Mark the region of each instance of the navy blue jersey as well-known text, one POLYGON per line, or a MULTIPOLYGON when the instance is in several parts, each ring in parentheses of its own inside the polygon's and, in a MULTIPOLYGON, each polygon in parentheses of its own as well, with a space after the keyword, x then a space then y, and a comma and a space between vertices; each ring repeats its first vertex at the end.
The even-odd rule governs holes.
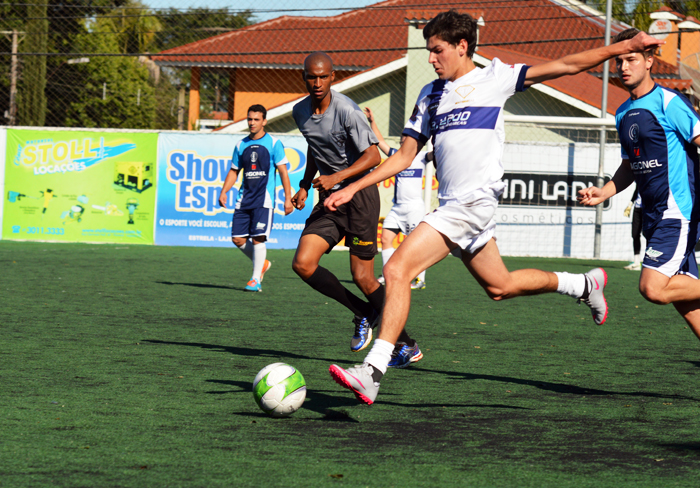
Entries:
POLYGON ((697 147, 690 142, 700 134, 700 118, 683 96, 676 92, 656 85, 649 93, 635 100, 629 99, 621 105, 616 114, 616 124, 622 148, 622 158, 629 160, 643 204, 645 230, 653 228, 663 219, 678 219, 693 220, 700 217, 700 206, 696 197, 700 188, 700 179, 698 175, 698 158, 697 147))
POLYGON ((253 141, 249 136, 241 140, 234 149, 232 160, 232 169, 243 173, 243 180, 238 200, 236 204, 236 209, 250 209, 262 207, 273 208, 276 182, 276 167, 282 165, 286 165, 287 161, 283 145, 280 141, 269 134, 265 134, 262 138, 253 141))

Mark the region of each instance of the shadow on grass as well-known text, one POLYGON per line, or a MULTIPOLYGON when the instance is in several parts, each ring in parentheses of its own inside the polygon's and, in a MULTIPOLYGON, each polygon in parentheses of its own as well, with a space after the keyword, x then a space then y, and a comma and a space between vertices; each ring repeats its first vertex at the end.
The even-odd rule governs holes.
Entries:
MULTIPOLYGON (((307 389, 306 396, 307 401, 304 402, 303 408, 324 415, 324 420, 330 420, 352 422, 357 422, 357 420, 351 418, 349 415, 334 411, 332 409, 354 406, 359 403, 353 398, 340 397, 329 394, 322 390, 313 390, 307 389)), ((245 392, 247 394, 251 394, 251 382, 228 380, 207 380, 205 382, 237 387, 237 390, 217 391, 208 391, 207 394, 224 394, 245 392)), ((237 415, 245 415, 242 412, 237 415)))
MULTIPOLYGON (((325 415, 321 420, 345 421, 358 422, 341 409, 345 407, 354 407, 361 404, 351 396, 349 392, 338 392, 326 390, 307 389, 306 399, 310 401, 304 402, 304 408, 325 415)), ((444 407, 475 408, 488 408, 518 410, 532 410, 531 408, 499 404, 475 404, 425 403, 405 403, 393 401, 386 401, 386 398, 393 395, 385 393, 377 403, 408 408, 440 408, 444 407)), ((205 392, 209 394, 251 393, 251 382, 228 380, 206 380, 207 382, 237 387, 237 390, 210 391, 205 392)), ((246 415, 240 413, 237 415, 246 415)))
POLYGON ((700 442, 691 442, 687 443, 683 443, 661 444, 657 444, 662 447, 674 450, 683 451, 688 451, 700 453, 700 442))
POLYGON ((700 361, 687 361, 688 363, 693 365, 697 367, 700 367, 700 361))
POLYGON ((336 359, 338 358, 331 359, 319 357, 314 357, 292 353, 286 351, 229 346, 201 343, 177 342, 154 340, 142 340, 141 343, 147 343, 167 345, 175 345, 179 346, 198 347, 204 349, 211 349, 217 351, 224 352, 239 356, 245 356, 266 357, 279 360, 281 358, 311 360, 317 360, 330 363, 343 364, 353 364, 353 361, 346 361, 336 359))
POLYGON ((241 291, 245 291, 244 287, 239 287, 218 285, 202 283, 194 283, 174 282, 160 281, 156 281, 156 283, 161 284, 169 285, 188 286, 198 288, 209 288, 220 289, 241 291))
POLYGON ((473 380, 483 380, 494 381, 535 387, 540 389, 557 393, 565 393, 577 395, 600 395, 659 398, 668 399, 680 399, 698 401, 697 398, 674 394, 665 394, 649 392, 634 392, 612 391, 590 388, 581 387, 569 384, 523 379, 510 377, 467 373, 463 373, 452 371, 443 371, 426 369, 414 366, 413 370, 436 373, 450 376, 454 379, 473 380))

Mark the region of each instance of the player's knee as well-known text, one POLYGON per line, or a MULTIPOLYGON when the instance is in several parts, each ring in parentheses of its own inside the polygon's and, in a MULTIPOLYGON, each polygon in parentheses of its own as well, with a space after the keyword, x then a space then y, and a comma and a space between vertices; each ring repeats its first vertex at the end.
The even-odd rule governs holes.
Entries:
POLYGON ((306 280, 311 277, 311 276, 315 270, 316 266, 309 262, 298 258, 296 255, 292 263, 292 268, 296 274, 304 280, 306 280))
POLYGON ((240 247, 244 246, 247 240, 246 238, 238 237, 232 237, 232 240, 233 244, 240 248, 240 247))
POLYGON ((393 245, 393 239, 391 239, 387 236, 382 235, 381 241, 382 247, 382 249, 388 249, 392 247, 393 245))
POLYGON ((670 303, 666 298, 662 292, 662 291, 655 287, 640 283, 640 287, 639 290, 642 296, 647 300, 655 304, 664 305, 670 303))
POLYGON ((403 267, 399 265, 395 262, 390 260, 384 267, 382 272, 386 282, 399 283, 406 282, 410 282, 412 278, 409 278, 403 267))
POLYGON ((512 293, 504 287, 498 286, 489 285, 484 287, 484 289, 489 297, 490 298, 495 301, 500 301, 509 298, 512 293))

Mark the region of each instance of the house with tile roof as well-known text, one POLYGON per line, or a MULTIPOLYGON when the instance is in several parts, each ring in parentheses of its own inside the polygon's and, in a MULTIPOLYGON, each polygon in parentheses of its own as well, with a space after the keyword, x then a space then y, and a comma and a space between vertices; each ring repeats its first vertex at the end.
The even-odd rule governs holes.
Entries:
MULTIPOLYGON (((210 124, 225 132, 244 131, 247 107, 260 102, 268 108, 268 130, 275 132, 296 132, 291 115, 292 106, 306 95, 301 70, 303 60, 308 53, 319 50, 328 52, 334 60, 336 75, 334 89, 347 95, 360 105, 373 107, 380 128, 385 135, 398 136, 421 88, 435 78, 422 35, 423 26, 439 12, 451 8, 471 14, 479 23, 479 40, 474 62, 482 67, 496 57, 507 63, 537 64, 603 44, 605 22, 604 15, 576 0, 527 0, 477 1, 458 5, 437 0, 389 0, 331 17, 308 17, 284 16, 162 52, 152 57, 159 66, 191 69, 189 112, 189 129, 210 124), (227 120, 206 122, 200 119, 199 83, 202 70, 225 70, 229 78, 227 120)), ((588 72, 539 84, 509 100, 505 107, 507 114, 592 117, 600 117, 602 94, 602 66, 588 72)), ((692 93, 694 79, 681 69, 680 59, 687 59, 700 74, 700 24, 662 7, 656 14, 671 23, 658 35, 667 35, 668 39, 655 64, 653 77, 660 84, 692 93)), ((615 77, 612 63, 607 109, 609 118, 628 96, 615 77)), ((629 27, 615 20, 612 25, 612 36, 629 27)))

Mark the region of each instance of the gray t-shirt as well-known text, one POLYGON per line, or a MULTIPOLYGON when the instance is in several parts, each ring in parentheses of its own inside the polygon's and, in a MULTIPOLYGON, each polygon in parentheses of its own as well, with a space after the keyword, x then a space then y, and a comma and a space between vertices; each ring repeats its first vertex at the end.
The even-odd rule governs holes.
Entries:
MULTIPOLYGON (((311 154, 321 175, 330 175, 349 167, 360 158, 362 152, 372 145, 378 144, 378 140, 368 124, 366 117, 359 107, 349 98, 331 89, 331 101, 329 106, 323 114, 317 115, 312 114, 311 98, 307 97, 293 107, 293 117, 299 129, 304 136, 309 146, 311 154)), ((358 175, 357 177, 343 181, 340 186, 344 186, 364 175, 358 175)))

